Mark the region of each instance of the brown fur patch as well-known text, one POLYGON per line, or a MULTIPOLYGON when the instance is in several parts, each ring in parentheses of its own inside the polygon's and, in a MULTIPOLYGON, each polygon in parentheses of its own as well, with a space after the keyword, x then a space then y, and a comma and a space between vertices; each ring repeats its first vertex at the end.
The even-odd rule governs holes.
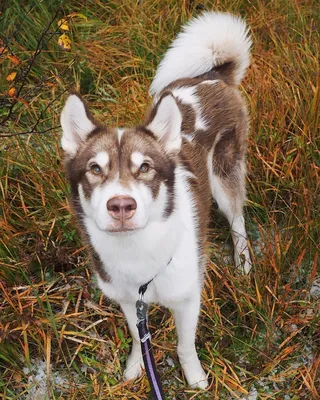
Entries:
POLYGON ((196 77, 192 78, 183 78, 176 80, 168 85, 164 90, 172 90, 173 88, 177 88, 187 86, 194 86, 206 80, 221 80, 228 85, 233 86, 235 85, 234 78, 234 71, 236 68, 235 62, 229 62, 222 65, 214 67, 213 69, 196 77))
POLYGON ((208 172, 206 162, 207 152, 200 144, 192 144, 189 142, 184 140, 180 156, 181 163, 196 177, 194 178, 190 177, 188 181, 192 195, 195 200, 196 205, 195 210, 197 215, 198 235, 198 239, 200 254, 201 252, 203 257, 206 251, 207 231, 210 218, 210 209, 212 200, 210 187, 208 180, 208 172))
POLYGON ((111 279, 103 265, 103 264, 99 256, 92 246, 90 246, 90 251, 91 261, 95 271, 104 282, 111 282, 111 279))
POLYGON ((86 198, 90 198, 92 191, 95 186, 90 183, 86 176, 88 163, 88 161, 96 155, 100 151, 106 151, 109 155, 110 160, 109 167, 110 172, 108 176, 104 176, 104 180, 114 178, 116 174, 115 164, 118 163, 116 153, 118 145, 117 144, 117 140, 116 131, 112 129, 100 127, 90 134, 85 143, 80 148, 74 158, 66 160, 66 171, 71 184, 72 198, 78 198, 78 186, 81 182, 86 198), (114 168, 110 168, 112 164, 114 168))
POLYGON ((182 124, 181 129, 184 134, 193 134, 195 131, 196 115, 194 110, 192 106, 187 104, 185 104, 178 100, 177 103, 179 107, 180 111, 182 115, 182 124))

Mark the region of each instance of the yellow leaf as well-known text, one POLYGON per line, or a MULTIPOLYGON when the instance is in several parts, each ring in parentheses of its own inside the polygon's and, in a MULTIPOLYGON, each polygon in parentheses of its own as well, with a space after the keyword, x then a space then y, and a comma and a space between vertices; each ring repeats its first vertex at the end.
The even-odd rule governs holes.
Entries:
POLYGON ((14 97, 16 92, 16 89, 13 87, 8 90, 8 94, 10 97, 14 97))
POLYGON ((14 80, 17 74, 16 72, 14 72, 10 73, 7 77, 6 80, 9 81, 9 82, 14 80))
POLYGON ((58 21, 58 28, 64 31, 69 31, 68 21, 66 19, 62 19, 58 21))
POLYGON ((63 34, 59 37, 58 41, 58 45, 64 50, 71 50, 71 41, 69 37, 65 34, 63 34))

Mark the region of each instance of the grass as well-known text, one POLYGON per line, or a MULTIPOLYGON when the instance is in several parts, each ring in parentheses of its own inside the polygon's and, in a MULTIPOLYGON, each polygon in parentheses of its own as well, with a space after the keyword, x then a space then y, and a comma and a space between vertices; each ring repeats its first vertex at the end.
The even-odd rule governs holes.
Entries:
POLYGON ((319 299, 311 289, 319 275, 320 200, 319 103, 319 36, 320 10, 316 0, 292 1, 274 0, 267 3, 261 0, 187 1, 174 2, 162 0, 133 1, 99 0, 59 2, 13 0, 1 6, 0 35, 2 51, 0 58, 0 189, 1 193, 0 244, 0 397, 4 399, 147 399, 149 391, 146 377, 127 383, 122 382, 122 372, 130 346, 130 335, 120 308, 102 296, 90 270, 87 255, 75 229, 68 202, 68 186, 64 174, 60 141, 59 118, 65 91, 72 86, 79 87, 98 118, 110 125, 131 125, 140 121, 150 100, 147 90, 161 56, 182 23, 202 9, 226 10, 245 16, 251 28, 254 43, 252 63, 241 89, 249 104, 251 117, 251 132, 249 141, 247 222, 255 268, 250 277, 238 276, 230 258, 229 237, 225 222, 215 214, 210 234, 212 252, 203 293, 203 303, 198 332, 198 346, 200 357, 212 383, 206 393, 187 388, 176 356, 176 336, 172 316, 168 310, 154 306, 150 315, 155 353, 168 399, 318 399, 320 395, 319 299), (72 51, 63 51, 57 42, 62 32, 57 22, 63 18, 68 20, 72 51), (13 81, 6 79, 12 72, 17 72, 13 81))

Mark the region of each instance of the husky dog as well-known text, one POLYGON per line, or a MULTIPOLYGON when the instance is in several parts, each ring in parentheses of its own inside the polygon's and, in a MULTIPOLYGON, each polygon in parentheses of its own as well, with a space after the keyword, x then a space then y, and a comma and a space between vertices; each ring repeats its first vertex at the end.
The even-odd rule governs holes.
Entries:
POLYGON ((133 339, 132 349, 124 374, 125 379, 137 378, 142 372, 142 358, 136 323, 136 302, 140 286, 152 280, 145 295, 145 301, 159 303, 173 310, 178 334, 178 354, 187 382, 193 387, 206 388, 209 382, 196 353, 195 339, 206 260, 206 238, 212 196, 231 225, 236 265, 247 274, 251 267, 243 214, 245 187, 248 120, 247 109, 237 88, 249 64, 251 43, 245 23, 237 17, 223 13, 207 12, 189 22, 173 42, 162 60, 151 85, 150 92, 154 99, 151 110, 143 123, 135 128, 124 127, 120 128, 108 127, 96 121, 79 95, 74 93, 70 94, 61 115, 61 123, 63 131, 62 144, 65 154, 67 175, 71 185, 73 206, 89 246, 99 285, 105 295, 119 303, 126 317, 133 339))

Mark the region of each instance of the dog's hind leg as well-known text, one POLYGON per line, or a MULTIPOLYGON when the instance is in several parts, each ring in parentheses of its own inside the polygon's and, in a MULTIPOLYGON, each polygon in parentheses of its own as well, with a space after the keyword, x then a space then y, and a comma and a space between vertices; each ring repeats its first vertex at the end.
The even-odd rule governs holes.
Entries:
POLYGON ((215 160, 212 161, 212 152, 209 156, 210 167, 209 168, 209 177, 212 194, 218 205, 219 210, 226 216, 231 227, 231 231, 234 247, 234 257, 237 267, 243 272, 247 274, 250 272, 252 265, 248 245, 243 212, 243 206, 245 199, 245 166, 244 161, 240 161, 228 174, 219 173, 218 169, 210 166, 215 163, 215 160))

